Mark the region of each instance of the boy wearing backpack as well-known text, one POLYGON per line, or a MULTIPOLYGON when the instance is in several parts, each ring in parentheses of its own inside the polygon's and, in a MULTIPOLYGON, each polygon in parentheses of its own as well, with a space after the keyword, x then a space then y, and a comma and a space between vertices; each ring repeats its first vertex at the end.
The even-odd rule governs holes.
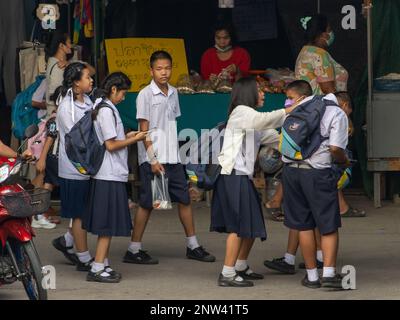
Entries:
POLYGON ((123 260, 127 263, 146 264, 158 264, 158 260, 153 258, 142 249, 142 237, 153 207, 152 200, 151 182, 155 174, 159 175, 165 174, 168 179, 169 194, 172 201, 179 203, 179 215, 186 234, 186 257, 205 262, 214 262, 215 258, 199 245, 195 232, 188 186, 185 175, 184 168, 181 162, 179 154, 176 120, 180 115, 179 103, 177 90, 168 83, 171 77, 172 67, 172 57, 166 51, 158 51, 153 53, 150 59, 151 74, 153 79, 149 85, 140 91, 136 101, 137 109, 137 117, 141 131, 150 131, 148 139, 144 142, 138 142, 139 168, 141 185, 140 190, 139 208, 135 216, 131 242, 123 260))
MULTIPOLYGON (((338 107, 338 103, 334 94, 329 94, 324 97, 311 96, 303 99, 296 110, 288 117, 284 124, 280 150, 283 154, 283 160, 285 164, 282 177, 283 189, 285 220, 284 224, 289 228, 299 231, 299 240, 305 262, 307 273, 301 284, 310 288, 328 287, 341 288, 342 277, 336 273, 336 261, 338 246, 338 228, 341 227, 341 222, 337 189, 338 178, 331 169, 333 161, 344 166, 349 166, 350 162, 345 153, 348 140, 348 120, 344 111, 338 107), (322 280, 320 281, 316 264, 316 247, 314 231, 317 226, 321 234, 321 245, 324 261, 322 280), (294 148, 290 151, 289 143, 294 148)), ((291 86, 296 85, 296 80, 291 86)))

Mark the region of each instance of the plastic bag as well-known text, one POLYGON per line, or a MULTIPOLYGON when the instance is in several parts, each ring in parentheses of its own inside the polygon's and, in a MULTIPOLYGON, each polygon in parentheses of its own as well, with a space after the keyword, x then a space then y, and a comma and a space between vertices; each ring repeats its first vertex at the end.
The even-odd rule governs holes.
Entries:
POLYGON ((166 178, 164 174, 159 175, 161 176, 155 175, 151 183, 152 190, 153 208, 159 210, 165 210, 172 209, 172 205, 168 189, 168 178, 166 178))

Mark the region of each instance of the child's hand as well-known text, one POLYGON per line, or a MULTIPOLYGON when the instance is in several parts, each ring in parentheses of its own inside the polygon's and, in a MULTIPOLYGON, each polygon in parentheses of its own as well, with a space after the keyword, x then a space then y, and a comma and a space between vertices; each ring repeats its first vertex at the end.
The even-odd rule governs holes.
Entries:
POLYGON ((35 159, 35 158, 30 150, 26 150, 21 154, 23 155, 21 155, 23 159, 29 162, 30 161, 36 160, 35 159))
POLYGON ((165 172, 165 170, 162 164, 160 164, 157 160, 157 162, 151 165, 152 172, 157 175, 160 175, 165 172))
POLYGON ((145 140, 148 134, 148 131, 139 131, 138 133, 137 131, 135 135, 133 135, 136 141, 141 141, 145 140))
POLYGON ((130 131, 132 132, 129 132, 126 134, 126 138, 130 138, 133 137, 138 133, 140 132, 138 131, 130 131))
POLYGON ((44 173, 45 171, 46 166, 46 162, 45 159, 39 159, 36 164, 36 169, 38 173, 44 173))

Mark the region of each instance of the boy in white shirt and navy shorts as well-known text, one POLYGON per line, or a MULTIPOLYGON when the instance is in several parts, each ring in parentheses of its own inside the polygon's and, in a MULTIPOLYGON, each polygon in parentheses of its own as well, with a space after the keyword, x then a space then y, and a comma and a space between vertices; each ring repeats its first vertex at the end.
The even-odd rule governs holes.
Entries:
MULTIPOLYGON (((337 188, 338 177, 331 168, 333 162, 346 166, 351 165, 345 153, 348 140, 348 120, 344 111, 338 106, 328 105, 322 118, 320 126, 321 134, 324 140, 317 151, 309 158, 303 161, 293 161, 283 157, 285 164, 283 172, 283 191, 285 219, 284 224, 289 228, 299 231, 300 244, 305 262, 307 273, 301 284, 310 288, 328 287, 333 288, 341 288, 342 276, 336 273, 336 264, 338 245, 338 230, 341 226, 341 221, 337 188), (316 247, 314 230, 317 226, 321 234, 321 245, 324 263, 322 279, 320 280, 317 270, 316 259, 316 247)), ((338 104, 335 94, 328 94, 323 98, 338 104)), ((301 105, 315 97, 311 96, 304 99, 301 105)))
POLYGON ((155 51, 150 58, 151 75, 153 79, 150 84, 139 92, 136 103, 139 126, 141 131, 150 131, 146 141, 138 143, 139 171, 141 184, 140 189, 139 208, 135 216, 131 242, 123 260, 127 263, 146 264, 158 264, 158 260, 153 258, 149 254, 142 250, 142 237, 153 206, 151 185, 151 181, 155 175, 165 174, 168 179, 168 189, 172 202, 179 203, 179 215, 186 234, 186 241, 187 245, 186 256, 191 259, 206 262, 215 262, 215 257, 210 254, 198 243, 195 233, 193 218, 187 181, 184 170, 179 154, 176 120, 180 115, 180 110, 177 90, 168 83, 171 77, 172 65, 172 58, 168 52, 162 51, 155 51))

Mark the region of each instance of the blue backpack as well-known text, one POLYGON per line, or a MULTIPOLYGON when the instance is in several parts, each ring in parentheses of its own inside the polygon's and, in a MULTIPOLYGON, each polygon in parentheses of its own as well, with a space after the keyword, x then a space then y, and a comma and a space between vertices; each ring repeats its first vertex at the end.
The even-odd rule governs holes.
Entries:
POLYGON ((39 123, 40 119, 38 119, 38 109, 32 107, 32 97, 34 93, 40 85, 45 77, 40 75, 36 77, 35 82, 28 87, 23 91, 18 94, 13 102, 12 107, 12 131, 15 137, 21 141, 24 137, 24 133, 26 128, 30 125, 39 123))
POLYGON ((327 139, 321 136, 320 127, 320 123, 324 115, 327 106, 337 106, 337 104, 332 101, 323 99, 323 96, 315 96, 314 98, 294 109, 286 118, 282 127, 279 144, 279 152, 288 159, 301 161, 309 158, 313 153, 317 151, 323 141, 327 139))
POLYGON ((198 145, 194 155, 189 155, 191 161, 186 166, 186 172, 191 182, 195 184, 198 188, 206 190, 212 190, 221 171, 221 165, 213 163, 213 159, 219 153, 223 143, 223 136, 222 132, 225 128, 227 123, 225 122, 219 124, 209 132, 201 135, 199 140, 194 143, 198 145), (216 145, 219 149, 215 149, 216 145), (219 139, 219 145, 217 142, 219 139), (201 163, 204 162, 208 163, 201 163))
MULTIPOLYGON (((93 110, 89 110, 85 114, 71 129, 70 132, 65 135, 65 147, 66 153, 69 159, 78 172, 84 175, 95 175, 99 170, 103 162, 105 151, 105 145, 101 143, 98 137, 94 126, 93 115, 93 110)), ((112 109, 106 102, 102 102, 96 106, 97 110, 104 107, 112 109)), ((116 120, 115 115, 113 110, 114 119, 116 120)))

